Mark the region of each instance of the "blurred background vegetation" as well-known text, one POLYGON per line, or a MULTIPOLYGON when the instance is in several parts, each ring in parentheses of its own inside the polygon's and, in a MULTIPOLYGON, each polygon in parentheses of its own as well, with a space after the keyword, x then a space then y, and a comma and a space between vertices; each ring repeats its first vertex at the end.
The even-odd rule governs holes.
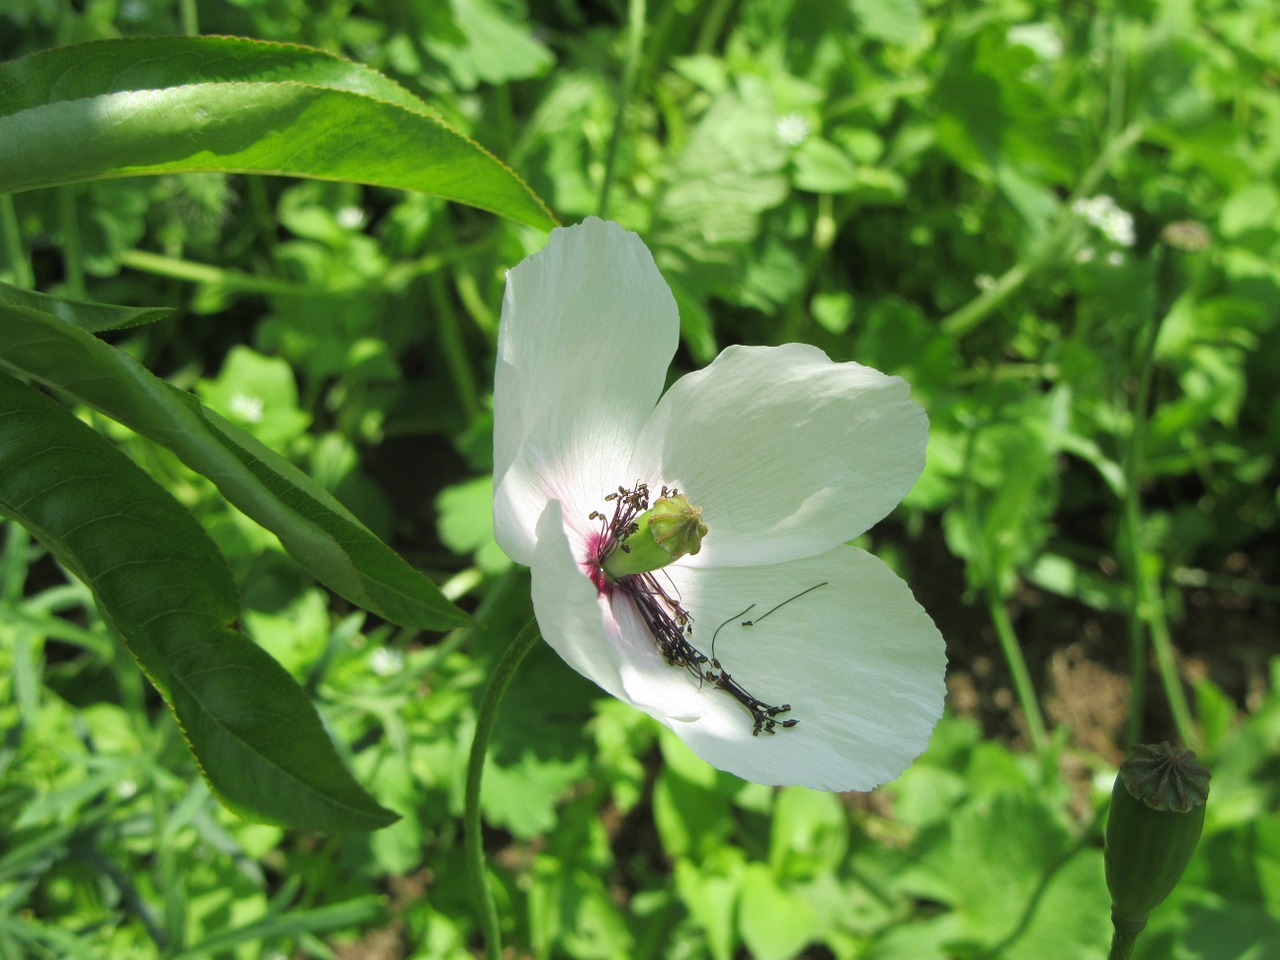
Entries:
MULTIPOLYGON (((904 505, 863 540, 910 581, 948 640, 950 707, 927 755, 897 782, 866 796, 765 789, 713 771, 643 715, 605 698, 544 649, 529 658, 503 709, 485 784, 486 838, 512 956, 591 958, 1086 958, 1103 956, 1110 931, 1097 823, 1117 760, 1131 739, 1192 744, 1215 773, 1204 841, 1179 891, 1153 918, 1138 957, 1276 959, 1280 945, 1280 579, 1280 12, 1270 0, 1158 0, 1072 5, 1036 0, 596 0, 347 0, 343 1, 9 0, 0 11, 0 60, 91 38, 201 32, 314 44, 394 76, 525 177, 565 223, 602 211, 642 234, 679 299, 683 339, 673 375, 706 364, 724 344, 802 341, 906 377, 932 418, 928 470, 904 505)), ((12 196, 0 279, 77 298, 177 308, 170 320, 111 339, 307 470, 484 624, 442 637, 394 629, 318 590, 265 534, 169 454, 106 422, 98 425, 200 517, 232 563, 243 592, 245 629, 307 687, 360 779, 403 819, 373 836, 312 836, 242 822, 213 802, 168 713, 98 618, 89 594, 11 525, 0 560, 0 956, 469 958, 479 943, 460 853, 464 757, 488 667, 530 613, 526 575, 496 550, 490 531, 491 373, 504 270, 544 242, 543 234, 430 198, 352 185, 239 176, 183 175, 104 182, 12 196)))

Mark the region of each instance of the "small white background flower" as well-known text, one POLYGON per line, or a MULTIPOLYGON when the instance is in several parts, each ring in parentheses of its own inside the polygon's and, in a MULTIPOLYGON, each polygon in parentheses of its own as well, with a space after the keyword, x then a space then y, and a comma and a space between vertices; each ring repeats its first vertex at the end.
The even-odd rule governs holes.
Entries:
POLYGON ((928 422, 903 381, 854 363, 835 363, 813 346, 729 347, 707 367, 662 390, 680 331, 676 303, 640 238, 616 225, 592 218, 577 226, 553 231, 548 246, 510 271, 502 313, 495 384, 495 534, 510 558, 531 567, 533 602, 543 637, 569 664, 610 693, 661 720, 710 764, 756 782, 835 790, 868 789, 897 775, 924 747, 943 707, 945 656, 941 636, 904 583, 876 558, 846 544, 891 510, 915 482, 923 466, 928 422), (729 693, 667 662, 625 591, 596 588, 584 567, 601 524, 589 519, 606 494, 637 482, 677 488, 702 509, 708 532, 700 551, 654 574, 693 618, 692 645, 718 659, 736 682, 769 704, 790 703, 794 727, 753 736, 751 713, 729 693), (818 584, 824 584, 747 627, 742 624, 818 584))

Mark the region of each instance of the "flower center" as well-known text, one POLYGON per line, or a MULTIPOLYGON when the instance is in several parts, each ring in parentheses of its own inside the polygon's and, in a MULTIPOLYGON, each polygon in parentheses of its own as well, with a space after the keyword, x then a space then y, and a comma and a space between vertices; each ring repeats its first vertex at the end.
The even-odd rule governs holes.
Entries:
POLYGON ((637 483, 631 490, 621 487, 604 499, 615 503, 612 518, 594 510, 588 518, 602 522, 601 536, 593 558, 595 569, 610 581, 616 581, 625 576, 651 572, 669 565, 683 556, 697 554, 708 528, 701 518, 701 510, 676 489, 661 488, 661 493, 651 509, 647 484, 637 483))
POLYGON ((638 482, 629 490, 622 486, 604 498, 615 505, 612 518, 596 510, 588 516, 602 525, 586 562, 589 575, 602 594, 614 588, 622 591, 632 602, 668 664, 686 669, 701 685, 707 683, 726 691, 741 703, 752 715, 753 735, 796 726, 798 719, 775 719, 790 710, 790 704, 776 706, 754 697, 733 678, 714 655, 714 635, 712 639, 712 655, 708 657, 692 644, 693 617, 659 582, 654 573, 684 556, 698 553, 709 528, 701 519, 701 510, 676 490, 662 487, 659 499, 650 508, 648 485, 638 482))

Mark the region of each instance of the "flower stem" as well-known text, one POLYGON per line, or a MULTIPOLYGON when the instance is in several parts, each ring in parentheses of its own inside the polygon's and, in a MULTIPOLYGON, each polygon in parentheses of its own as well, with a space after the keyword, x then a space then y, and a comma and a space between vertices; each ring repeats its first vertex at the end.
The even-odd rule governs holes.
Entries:
POLYGON ((1140 925, 1125 923, 1113 919, 1114 931, 1108 956, 1108 960, 1129 960, 1132 956, 1138 935, 1145 926, 1145 922, 1140 925))
POLYGON ((14 203, 11 194, 0 194, 0 244, 3 244, 4 258, 10 264, 14 285, 24 289, 34 289, 34 278, 29 260, 23 247, 20 227, 14 203))
POLYGON ((634 88, 642 51, 643 38, 647 15, 646 0, 630 0, 628 7, 627 51, 616 112, 607 151, 605 171, 600 193, 598 213, 602 219, 607 219, 609 194, 615 174, 617 155, 625 124, 625 118, 634 88))
POLYGON ((73 186, 63 186, 56 189, 58 216, 61 233, 63 262, 65 273, 64 280, 68 295, 73 299, 86 300, 85 278, 78 220, 76 214, 76 199, 73 186))
POLYGON ((736 0, 714 0, 709 11, 704 15, 694 49, 695 55, 702 55, 710 53, 714 50, 724 26, 725 21, 736 0))
POLYGON ((195 0, 181 0, 179 9, 181 30, 184 36, 199 36, 199 23, 197 5, 195 0))
POLYGON ((485 757, 502 697, 521 662, 541 638, 536 621, 530 620, 504 652, 492 674, 480 705, 469 757, 465 793, 465 857, 473 889, 474 898, 480 912, 484 938, 486 960, 501 960, 501 936, 496 908, 487 879, 481 831, 480 794, 485 757))
POLYGON ((477 384, 471 368, 458 317, 440 274, 435 272, 427 277, 428 290, 434 309, 435 326, 440 350, 443 355, 460 404, 469 422, 474 420, 480 409, 477 384))
POLYGON ((1185 745, 1192 750, 1200 749, 1199 738, 1177 670, 1170 630, 1165 616, 1160 585, 1143 556, 1142 518, 1139 491, 1145 440, 1147 410, 1149 406, 1155 365, 1154 354, 1160 323, 1158 315, 1152 314, 1145 325, 1140 361, 1139 380, 1134 400, 1129 444, 1124 463, 1123 532, 1122 541, 1131 578, 1130 641, 1131 690, 1127 734, 1130 746, 1140 741, 1145 693, 1146 649, 1144 629, 1150 636, 1161 680, 1176 727, 1185 745))
POLYGON ((963 505, 969 533, 971 555, 978 572, 984 598, 1005 659, 1035 752, 1042 755, 1048 744, 1048 736, 1043 716, 1001 588, 999 571, 995 570, 986 548, 985 534, 977 505, 971 466, 977 435, 981 427, 975 423, 968 432, 963 469, 963 505))

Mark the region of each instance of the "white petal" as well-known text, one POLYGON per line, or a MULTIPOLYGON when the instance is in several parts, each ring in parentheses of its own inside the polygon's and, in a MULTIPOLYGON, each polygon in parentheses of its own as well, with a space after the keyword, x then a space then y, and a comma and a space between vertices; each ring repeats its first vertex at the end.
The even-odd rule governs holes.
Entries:
POLYGON ((600 598, 596 587, 582 570, 575 555, 579 548, 565 532, 560 501, 552 500, 544 509, 536 528, 537 540, 531 564, 531 594, 536 617, 544 640, 573 668, 615 696, 625 697, 620 672, 622 661, 621 646, 609 638, 618 632, 607 600, 600 598))
POLYGON ((801 343, 778 347, 728 347, 706 369, 684 376, 664 395, 640 435, 630 472, 652 484, 676 486, 702 508, 709 530, 700 553, 684 562, 701 567, 771 563, 816 554, 857 536, 889 512, 909 490, 924 467, 928 417, 910 398, 907 382, 853 362, 833 363, 821 350, 801 343))
POLYGON ((842 546, 820 556, 773 566, 708 569, 671 567, 684 602, 697 618, 692 642, 708 656, 715 631, 715 657, 740 685, 756 697, 775 705, 789 703, 792 709, 780 719, 796 718, 797 726, 753 737, 751 713, 724 690, 705 688, 706 713, 695 722, 665 721, 696 753, 712 765, 752 781, 772 785, 798 785, 827 790, 866 790, 897 776, 924 749, 943 708, 945 652, 941 635, 903 582, 878 559, 856 548, 842 546), (770 609, 792 597, 796 598, 765 616, 770 609), (801 596, 795 596, 817 584, 825 584, 801 596))
POLYGON ((797 719, 797 726, 753 736, 752 714, 728 693, 666 662, 628 597, 615 587, 611 597, 602 596, 578 562, 585 550, 572 526, 562 522, 560 503, 552 501, 541 516, 532 571, 534 607, 543 636, 568 664, 611 694, 667 724, 708 763, 754 782, 832 790, 869 789, 898 775, 924 748, 943 707, 945 656, 943 640, 906 585, 879 560, 859 549, 843 546, 818 556, 776 565, 704 569, 673 565, 669 589, 696 618, 690 641, 707 656, 714 656, 742 687, 764 701, 792 706, 780 719, 797 719))
POLYGON ((547 246, 509 271, 500 325, 494 396, 495 418, 495 539, 516 562, 531 564, 537 522, 548 499, 563 499, 568 516, 604 506, 600 498, 620 485, 636 481, 626 473, 634 441, 657 400, 678 341, 679 320, 675 300, 640 238, 615 224, 591 218, 580 225, 553 230, 547 246))
POLYGON ((559 501, 550 502, 536 526, 538 538, 531 566, 533 605, 543 637, 570 666, 614 696, 664 720, 674 718, 690 721, 700 718, 707 705, 684 671, 667 665, 629 598, 615 587, 611 597, 602 596, 578 560, 587 552, 574 525, 563 520, 559 501))

